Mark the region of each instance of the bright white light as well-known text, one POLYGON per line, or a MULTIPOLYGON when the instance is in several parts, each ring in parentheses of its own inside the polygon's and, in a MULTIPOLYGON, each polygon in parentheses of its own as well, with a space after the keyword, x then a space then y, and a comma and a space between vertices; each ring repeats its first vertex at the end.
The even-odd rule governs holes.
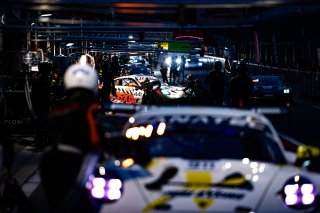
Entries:
POLYGON ((300 180, 300 176, 298 175, 297 174, 294 178, 294 181, 297 182, 300 180))
POLYGON ((131 138, 133 134, 133 128, 128 128, 130 129, 127 129, 126 133, 126 137, 129 138, 131 138))
POLYGON ((108 183, 109 188, 116 189, 120 189, 122 187, 122 183, 121 180, 117 179, 110 179, 108 183))
POLYGON ((134 123, 135 122, 135 118, 134 117, 130 117, 129 120, 130 123, 134 123))
POLYGON ((144 126, 140 126, 139 129, 139 135, 141 136, 145 136, 145 131, 146 131, 144 126))
POLYGON ((303 195, 302 198, 302 203, 305 205, 309 205, 313 203, 315 199, 315 196, 312 194, 306 194, 308 195, 303 195))
POLYGON ((256 162, 251 162, 250 165, 251 168, 258 168, 258 163, 256 162))
POLYGON ((132 131, 132 139, 134 140, 138 140, 139 136, 139 129, 140 128, 136 127, 132 129, 133 133, 132 131))
POLYGON ((106 171, 104 167, 100 166, 99 169, 99 174, 101 175, 105 175, 106 173, 106 171))
POLYGON ((298 200, 298 196, 296 195, 292 195, 294 194, 290 195, 287 195, 285 198, 285 203, 288 205, 292 205, 296 204, 298 200))
POLYGON ((66 46, 69 47, 74 45, 74 43, 67 43, 66 46))
POLYGON ((284 88, 283 93, 287 94, 291 92, 290 91, 289 89, 285 89, 284 88))
POLYGON ((121 195, 121 191, 117 189, 110 189, 109 191, 108 189, 107 195, 108 199, 113 200, 115 200, 120 199, 121 195))
POLYGON ((106 183, 105 179, 100 177, 96 178, 94 178, 92 182, 93 183, 93 187, 97 187, 101 188, 105 187, 106 183))
POLYGON ((242 161, 243 164, 249 164, 250 161, 249 158, 243 158, 242 161))
POLYGON ((301 187, 301 193, 305 195, 308 194, 312 194, 312 193, 314 189, 314 188, 313 184, 303 184, 301 187))
POLYGON ((150 123, 146 128, 145 138, 146 136, 147 138, 151 136, 152 135, 153 127, 150 123))
POLYGON ((180 59, 182 58, 177 58, 176 61, 177 64, 180 64, 182 60, 180 59))
POLYGON ((284 189, 284 193, 287 195, 297 194, 296 193, 299 187, 298 184, 293 184, 295 185, 286 185, 284 189))
POLYGON ((158 135, 163 135, 166 128, 166 124, 163 122, 161 122, 158 127, 157 132, 158 135))
POLYGON ((257 182, 259 180, 259 176, 258 175, 254 175, 252 178, 253 183, 254 182, 257 182))
POLYGON ((133 39, 133 36, 131 35, 128 36, 129 39, 133 39))
POLYGON ((91 195, 96 198, 100 198, 99 199, 103 198, 105 194, 105 190, 102 188, 93 188, 91 191, 91 195))
POLYGON ((47 14, 42 14, 41 17, 49 17, 53 15, 49 13, 47 14))

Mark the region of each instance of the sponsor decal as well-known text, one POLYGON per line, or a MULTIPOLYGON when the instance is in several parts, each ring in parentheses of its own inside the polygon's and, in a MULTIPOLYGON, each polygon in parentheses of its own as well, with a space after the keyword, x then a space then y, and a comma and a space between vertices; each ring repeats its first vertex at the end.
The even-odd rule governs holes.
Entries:
POLYGON ((136 104, 137 101, 136 100, 132 94, 129 94, 122 92, 117 91, 116 94, 117 98, 115 99, 121 103, 132 104, 136 104))

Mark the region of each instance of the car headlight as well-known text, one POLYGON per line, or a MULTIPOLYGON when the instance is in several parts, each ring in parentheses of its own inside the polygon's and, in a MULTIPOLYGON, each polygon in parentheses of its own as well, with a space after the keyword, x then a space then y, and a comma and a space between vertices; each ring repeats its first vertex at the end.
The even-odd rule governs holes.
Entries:
POLYGON ((91 174, 86 184, 86 188, 87 188, 92 199, 102 202, 107 203, 113 202, 119 200, 122 196, 123 188, 123 184, 121 179, 115 176, 118 176, 113 172, 110 173, 106 171, 104 167, 100 166, 98 166, 96 174, 91 174))
POLYGON ((283 93, 288 94, 290 93, 290 90, 289 89, 285 89, 284 88, 283 93))
POLYGON ((285 205, 291 208, 298 209, 303 209, 307 208, 314 207, 317 202, 317 190, 315 185, 309 180, 307 178, 296 175, 296 176, 288 180, 285 184, 283 188, 283 200, 285 205))

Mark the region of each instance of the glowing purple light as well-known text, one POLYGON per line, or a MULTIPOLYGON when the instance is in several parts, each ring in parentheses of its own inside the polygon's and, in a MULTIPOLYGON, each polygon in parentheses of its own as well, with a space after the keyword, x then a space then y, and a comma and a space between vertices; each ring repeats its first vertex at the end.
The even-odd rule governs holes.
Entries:
POLYGON ((299 184, 289 184, 284 187, 285 199, 285 201, 286 205, 290 206, 301 205, 306 206, 310 205, 314 203, 316 198, 314 192, 315 194, 315 188, 313 184, 303 184, 299 186, 299 184))
POLYGON ((116 200, 121 198, 121 191, 122 183, 120 179, 113 179, 107 180, 101 177, 94 177, 92 178, 91 179, 91 188, 90 192, 92 197, 94 198, 101 199, 116 200))
POLYGON ((312 194, 314 190, 314 188, 313 184, 303 184, 301 187, 301 192, 303 195, 312 194))
POLYGON ((109 200, 115 200, 120 199, 121 195, 121 191, 118 189, 111 189, 109 190, 108 190, 106 195, 109 200))
POLYGON ((105 190, 102 188, 93 188, 91 191, 91 195, 95 198, 101 199, 102 198, 105 196, 105 190))
POLYGON ((299 187, 298 184, 294 184, 292 185, 286 185, 284 189, 285 194, 288 195, 292 195, 297 193, 299 187))
POLYGON ((304 205, 308 205, 312 204, 315 200, 315 196, 312 194, 306 194, 308 195, 303 195, 302 198, 302 202, 304 205))
POLYGON ((288 194, 285 198, 285 201, 286 205, 294 205, 298 203, 298 196, 293 194, 289 195, 288 194))

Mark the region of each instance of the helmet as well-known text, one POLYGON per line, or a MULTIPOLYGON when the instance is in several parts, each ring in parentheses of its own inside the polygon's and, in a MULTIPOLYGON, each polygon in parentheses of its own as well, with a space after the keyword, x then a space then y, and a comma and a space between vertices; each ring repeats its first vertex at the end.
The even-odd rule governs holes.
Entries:
POLYGON ((190 74, 188 74, 187 77, 187 81, 192 81, 193 80, 193 76, 190 74))
POLYGON ((65 89, 70 90, 68 89, 79 88, 87 89, 89 90, 96 91, 98 84, 98 75, 97 71, 87 64, 72 64, 66 71, 64 75, 64 81, 65 89))

